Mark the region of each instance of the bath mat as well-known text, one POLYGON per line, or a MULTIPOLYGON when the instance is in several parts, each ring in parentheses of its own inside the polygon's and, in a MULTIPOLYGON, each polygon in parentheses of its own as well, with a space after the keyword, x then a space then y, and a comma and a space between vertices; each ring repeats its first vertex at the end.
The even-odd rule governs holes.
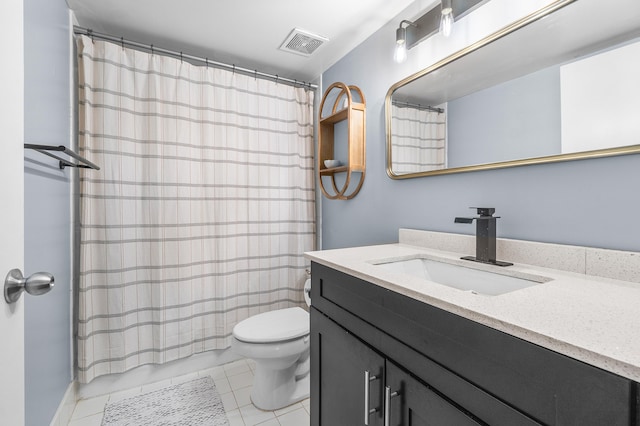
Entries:
POLYGON ((221 400, 211 377, 204 377, 192 381, 167 387, 159 390, 129 398, 106 405, 102 422, 102 426, 168 426, 174 425, 187 426, 225 426, 229 425, 221 400))

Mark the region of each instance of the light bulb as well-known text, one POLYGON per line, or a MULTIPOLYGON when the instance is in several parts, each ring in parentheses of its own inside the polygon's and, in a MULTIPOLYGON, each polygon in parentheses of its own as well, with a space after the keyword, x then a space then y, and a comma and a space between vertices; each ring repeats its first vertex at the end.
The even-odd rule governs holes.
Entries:
POLYGON ((443 35, 445 37, 449 37, 452 31, 454 20, 453 11, 451 7, 443 8, 441 17, 439 30, 443 35))
POLYGON ((403 21, 400 26, 396 31, 396 46, 394 52, 394 61, 397 63, 402 63, 407 60, 406 38, 407 38, 406 29, 402 27, 403 21))
POLYGON ((407 53, 406 44, 407 43, 403 42, 401 43, 397 43, 395 48, 394 55, 394 61, 397 63, 401 63, 405 62, 407 58, 407 53))

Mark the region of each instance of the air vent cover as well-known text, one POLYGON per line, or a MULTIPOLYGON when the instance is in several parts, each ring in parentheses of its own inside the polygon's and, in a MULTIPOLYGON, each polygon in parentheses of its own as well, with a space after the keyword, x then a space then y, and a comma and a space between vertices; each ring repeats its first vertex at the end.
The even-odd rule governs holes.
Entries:
POLYGON ((296 28, 294 28, 279 48, 281 50, 305 56, 309 56, 321 45, 329 39, 318 35, 296 28))

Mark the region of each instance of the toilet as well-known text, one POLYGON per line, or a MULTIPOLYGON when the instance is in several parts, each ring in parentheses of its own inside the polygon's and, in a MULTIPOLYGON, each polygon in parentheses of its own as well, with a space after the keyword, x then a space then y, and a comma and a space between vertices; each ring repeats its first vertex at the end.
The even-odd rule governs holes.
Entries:
MULTIPOLYGON (((308 398, 310 390, 309 329, 309 312, 299 307, 294 307, 262 313, 243 320, 234 326, 231 349, 237 354, 254 360, 256 364, 251 399, 256 408, 270 411, 285 407, 301 400, 308 398)), ((305 284, 305 301, 310 305, 308 294, 310 287, 310 279, 305 284)))

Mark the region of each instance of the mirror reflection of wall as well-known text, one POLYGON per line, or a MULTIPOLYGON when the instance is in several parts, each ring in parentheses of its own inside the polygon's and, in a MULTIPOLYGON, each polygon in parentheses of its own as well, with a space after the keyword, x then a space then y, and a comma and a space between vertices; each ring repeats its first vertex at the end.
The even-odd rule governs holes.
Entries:
POLYGON ((392 166, 395 173, 412 173, 424 171, 440 170, 447 167, 446 155, 446 114, 444 108, 425 106, 405 102, 393 101, 392 106, 392 137, 394 141, 392 149, 392 166))
POLYGON ((612 0, 606 4, 595 0, 557 0, 551 8, 512 25, 507 34, 496 32, 475 45, 468 51, 464 49, 430 67, 391 86, 386 103, 388 168, 389 177, 396 179, 599 157, 640 153, 640 0, 612 0), (400 109, 392 105, 397 101, 426 105, 439 105, 446 109, 446 144, 439 147, 444 156, 441 160, 423 160, 415 148, 411 151, 404 149, 408 142, 396 140, 400 130, 395 128, 400 109))
POLYGON ((554 66, 477 92, 448 102, 449 124, 448 131, 449 167, 457 167, 557 154, 560 150, 560 74, 558 66, 554 66))
POLYGON ((609 148, 626 145, 640 144, 640 40, 630 44, 561 66, 562 130, 562 153, 568 153, 609 148))
POLYGON ((448 167, 462 167, 470 165, 539 157, 609 148, 640 143, 640 55, 640 41, 560 65, 556 65, 506 82, 448 102, 447 109, 449 118, 447 131, 448 167))

